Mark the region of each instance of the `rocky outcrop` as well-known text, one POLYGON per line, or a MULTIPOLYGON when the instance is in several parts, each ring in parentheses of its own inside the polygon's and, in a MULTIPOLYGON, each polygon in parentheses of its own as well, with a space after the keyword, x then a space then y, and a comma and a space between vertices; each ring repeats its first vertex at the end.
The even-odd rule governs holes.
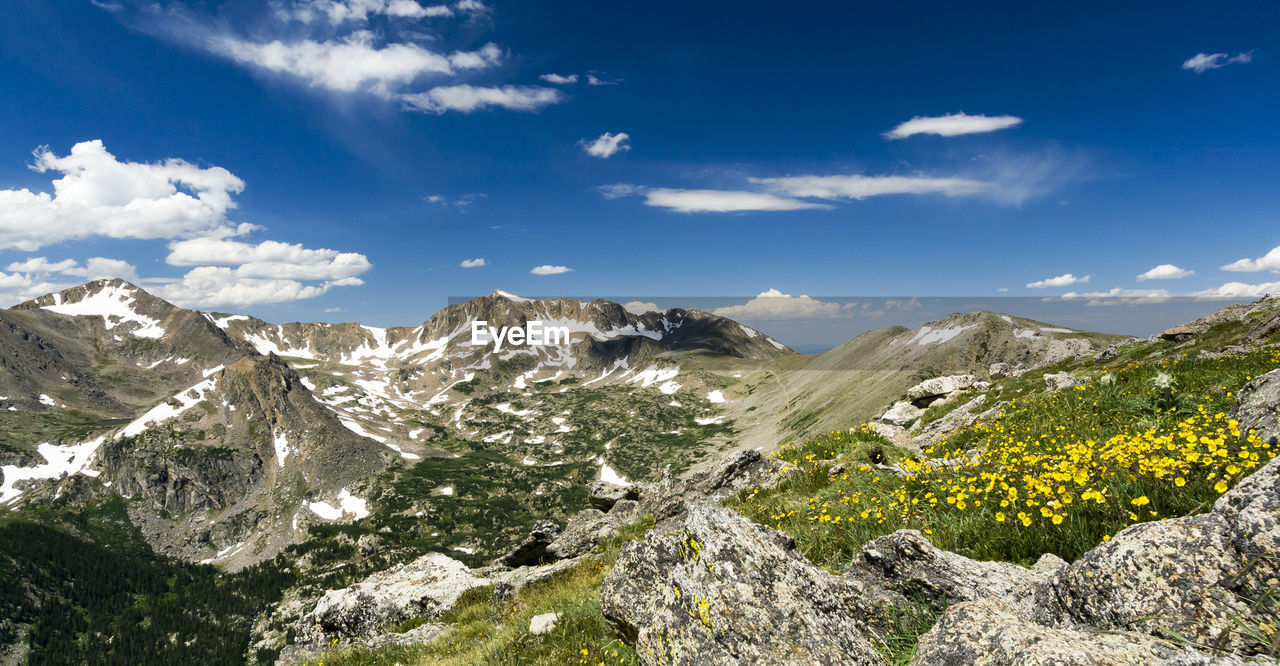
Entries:
POLYGON ((645 539, 626 546, 604 582, 601 593, 602 613, 637 650, 644 663, 701 664, 775 663, 790 664, 882 663, 862 622, 876 603, 875 590, 864 590, 855 582, 819 570, 798 554, 788 536, 752 522, 726 509, 698 505, 690 508, 679 533, 668 537, 651 532, 645 539))
POLYGON ((1231 413, 1231 417, 1239 422, 1239 427, 1243 433, 1252 429, 1261 440, 1275 444, 1280 436, 1280 370, 1274 370, 1252 380, 1239 391, 1236 404, 1231 413))
POLYGON ((913 438, 913 443, 916 448, 921 449, 927 448, 951 433, 973 424, 985 413, 981 408, 985 405, 987 396, 983 394, 976 397, 937 420, 926 425, 921 433, 913 438))
POLYGON ((988 373, 992 380, 1008 377, 1015 377, 1026 371, 1021 364, 1013 364, 1005 362, 1000 362, 989 365, 988 373))
POLYGON ((624 500, 635 500, 639 498, 639 493, 634 485, 622 485, 602 480, 598 480, 590 485, 588 497, 591 506, 601 511, 608 511, 618 502, 624 500))
POLYGON ((1203 645, 1213 645, 1250 654, 1265 652, 1267 647, 1243 627, 1269 623, 1266 603, 1254 604, 1275 592, 1280 581, 1280 485, 1280 458, 1271 462, 1218 499, 1210 513, 1130 526, 1061 570, 1037 593, 1035 619, 1042 624, 1067 628, 1124 629, 1162 636, 1182 636, 1203 645))
POLYGON ((341 644, 356 639, 369 639, 378 635, 389 625, 413 617, 433 617, 452 606, 464 591, 490 583, 486 579, 476 576, 466 565, 440 553, 430 553, 408 564, 399 565, 373 575, 361 582, 346 588, 325 593, 313 609, 297 623, 297 643, 301 645, 325 645, 336 638, 341 644))
POLYGON ((549 547, 561 534, 561 529, 555 522, 543 520, 536 523, 529 536, 506 555, 494 560, 493 565, 512 568, 531 565, 538 565, 557 558, 549 551, 549 547))
POLYGON ((974 388, 979 382, 975 376, 968 374, 963 375, 955 375, 932 378, 907 389, 907 399, 919 406, 924 406, 939 399, 946 398, 957 392, 974 388))
MULTIPOLYGON (((431 642, 444 634, 450 627, 441 623, 427 623, 405 632, 380 634, 367 640, 361 640, 360 644, 365 650, 374 651, 396 646, 407 646, 431 642)), ((325 645, 291 645, 285 647, 277 660, 276 664, 289 664, 317 662, 323 663, 325 652, 332 647, 325 645)))
POLYGON ((922 666, 940 664, 985 664, 991 666, 1054 664, 1065 666, 1089 666, 1108 664, 1141 666, 1163 662, 1180 654, 1180 649, 1150 636, 1133 632, 1106 632, 1059 629, 1028 623, 1009 605, 993 598, 957 603, 949 609, 929 632, 920 637, 912 663, 922 666))
POLYGON ((1172 327, 1161 333, 1160 337, 1167 340, 1182 341, 1200 335, 1219 324, 1236 321, 1251 322, 1248 338, 1256 340, 1275 331, 1280 325, 1280 297, 1268 296, 1252 303, 1230 305, 1197 320, 1172 327))
POLYGON ((677 482, 668 474, 656 483, 646 485, 641 489, 638 510, 640 514, 651 514, 658 522, 678 520, 684 513, 691 502, 709 502, 716 503, 747 488, 768 488, 776 486, 795 467, 769 456, 763 456, 759 451, 745 450, 731 454, 715 466, 705 471, 699 472, 677 482))
POLYGON ((618 529, 635 519, 638 513, 638 502, 631 500, 621 500, 607 513, 594 509, 583 510, 570 519, 564 530, 548 548, 549 553, 558 558, 572 558, 592 552, 598 544, 607 539, 618 529))

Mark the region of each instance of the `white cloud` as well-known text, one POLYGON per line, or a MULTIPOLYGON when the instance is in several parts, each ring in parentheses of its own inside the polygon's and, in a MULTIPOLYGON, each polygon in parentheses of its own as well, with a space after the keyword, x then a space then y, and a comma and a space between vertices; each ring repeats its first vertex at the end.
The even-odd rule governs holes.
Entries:
POLYGON ((548 73, 540 76, 539 78, 543 81, 553 84, 562 85, 574 84, 578 82, 579 78, 578 74, 562 75, 554 73, 548 73))
POLYGON ((1085 275, 1082 277, 1078 277, 1071 273, 1066 274, 1025 284, 1027 288, 1044 288, 1069 286, 1075 284, 1089 282, 1091 275, 1085 275))
POLYGON ((828 209, 829 205, 810 202, 763 193, 746 191, 653 188, 643 190, 646 205, 664 208, 683 213, 718 212, 784 211, 811 209, 828 209))
POLYGON ((1197 73, 1202 73, 1209 70, 1221 68, 1227 65, 1239 63, 1244 64, 1252 61, 1252 52, 1242 52, 1233 57, 1226 53, 1215 53, 1211 54, 1199 53, 1183 62, 1182 69, 1195 71, 1197 73))
POLYGON ((630 136, 624 132, 613 134, 605 132, 593 141, 583 139, 578 143, 588 155, 606 159, 617 153, 630 150, 631 146, 626 144, 630 136))
POLYGON ((619 82, 615 80, 607 80, 599 78, 594 75, 587 75, 587 84, 591 86, 598 86, 617 85, 619 82))
POLYGON ((486 265, 486 259, 482 258, 467 259, 462 261, 459 265, 463 268, 469 268, 482 267, 486 265))
POLYGON ((1016 126, 1023 122, 1021 118, 1009 115, 999 116, 969 115, 962 113, 931 117, 916 116, 886 132, 884 136, 891 139, 900 139, 919 134, 930 134, 947 137, 996 131, 1016 126))
POLYGON ((1206 290, 1194 292, 1193 296, 1208 298, 1260 298, 1268 294, 1275 295, 1280 294, 1280 281, 1251 284, 1234 281, 1206 290))
POLYGON ((623 304, 623 308, 627 311, 639 315, 648 312, 659 312, 663 311, 653 302, 631 301, 623 304))
POLYGON ((1280 246, 1277 246, 1261 257, 1254 259, 1243 258, 1229 264, 1220 267, 1223 270, 1237 272, 1256 272, 1265 270, 1275 272, 1280 272, 1280 246))
POLYGON ((450 111, 468 113, 488 107, 496 107, 520 111, 535 111, 545 106, 561 102, 566 96, 557 89, 535 86, 512 86, 488 87, 461 84, 449 86, 439 86, 422 93, 403 94, 398 98, 411 110, 440 114, 450 111))
POLYGON ((948 196, 961 196, 981 193, 991 188, 990 184, 963 178, 938 178, 917 176, 806 175, 775 178, 750 178, 751 182, 760 185, 773 192, 789 196, 828 199, 863 199, 873 196, 896 194, 944 194, 948 196))
POLYGON ((1190 277, 1195 275, 1195 271, 1184 269, 1172 264, 1161 264, 1137 276, 1137 281, 1142 281, 1160 279, 1178 279, 1190 277))
POLYGON ((373 32, 357 31, 338 41, 315 41, 308 39, 290 42, 278 40, 259 43, 224 37, 213 41, 214 50, 238 62, 267 71, 293 76, 313 86, 341 92, 368 90, 380 92, 407 84, 424 75, 452 75, 461 70, 481 69, 495 65, 502 60, 502 50, 494 44, 488 44, 476 51, 458 51, 448 55, 434 52, 416 44, 396 43, 380 46, 375 45, 373 32))
POLYGON ((291 244, 268 240, 255 244, 223 239, 199 238, 169 243, 170 253, 165 261, 172 266, 236 266, 236 276, 247 278, 259 278, 305 280, 336 280, 357 276, 369 270, 372 266, 365 255, 357 253, 345 253, 329 249, 308 249, 299 244, 291 244))
POLYGON ((571 272, 575 269, 560 265, 541 265, 533 268, 530 272, 532 274, 541 276, 563 274, 564 273, 571 272))
POLYGON ((355 286, 363 284, 362 280, 352 277, 329 281, 316 285, 306 285, 296 280, 286 279, 265 279, 246 277, 236 269, 220 266, 201 266, 190 271, 179 280, 163 284, 151 290, 159 296, 184 307, 246 306, 279 303, 316 297, 328 292, 330 288, 338 286, 355 286))
POLYGON ((365 255, 268 240, 254 244, 230 239, 259 229, 251 224, 229 222, 225 213, 235 205, 230 195, 240 192, 245 184, 221 167, 200 168, 175 158, 158 164, 119 162, 97 141, 78 143, 67 157, 57 157, 46 150, 36 151, 36 170, 62 172, 63 178, 53 181, 54 195, 20 190, 0 190, 0 247, 31 251, 46 244, 95 236, 147 239, 170 239, 167 264, 194 268, 181 278, 138 278, 136 267, 122 260, 91 256, 82 264, 74 259, 51 261, 41 256, 10 263, 0 283, 0 298, 29 298, 72 285, 44 278, 52 274, 84 280, 111 277, 160 285, 156 293, 181 305, 201 306, 273 303, 317 296, 333 287, 363 284, 357 276, 372 268, 365 255))
POLYGON ((817 300, 806 295, 792 296, 775 289, 769 289, 743 304, 718 308, 713 313, 721 316, 751 320, 806 320, 849 317, 850 307, 837 303, 817 300))
POLYGON ((324 308, 323 312, 332 314, 333 313, 339 313, 346 312, 346 309, 342 307, 331 307, 329 308, 324 308))
POLYGON ((76 143, 68 155, 60 158, 44 147, 36 151, 33 169, 38 172, 57 172, 63 176, 52 181, 53 194, 27 190, 0 190, 0 249, 36 250, 47 244, 93 237, 152 239, 204 234, 233 235, 246 232, 248 228, 233 229, 225 214, 235 206, 232 196, 242 191, 245 183, 221 167, 201 168, 176 158, 153 164, 118 161, 99 140, 76 143))
POLYGON ((1086 293, 1068 292, 1057 298, 1050 297, 1043 299, 1044 301, 1067 300, 1085 300, 1087 306, 1108 306, 1159 303, 1167 301, 1172 295, 1165 289, 1129 289, 1116 287, 1104 292, 1090 292, 1086 293))
POLYGON ((333 25, 338 25, 349 22, 366 22, 371 15, 382 15, 399 18, 449 17, 455 13, 448 5, 423 5, 413 0, 302 0, 279 10, 279 16, 307 23, 323 18, 333 25))

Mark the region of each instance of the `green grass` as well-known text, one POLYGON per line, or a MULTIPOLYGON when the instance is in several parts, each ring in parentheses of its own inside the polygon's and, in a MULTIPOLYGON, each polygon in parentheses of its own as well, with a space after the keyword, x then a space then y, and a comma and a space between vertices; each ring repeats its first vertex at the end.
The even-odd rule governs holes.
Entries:
POLYGON ((612 566, 622 545, 643 535, 654 523, 652 516, 645 516, 619 530, 599 548, 597 556, 554 578, 522 589, 514 598, 498 602, 491 587, 474 588, 463 594, 452 608, 437 619, 416 618, 397 624, 394 631, 405 631, 432 621, 447 623, 449 627, 444 635, 430 643, 370 650, 360 646, 338 648, 309 663, 342 666, 437 664, 460 666, 474 664, 517 664, 550 665, 588 663, 635 664, 640 663, 633 649, 622 642, 601 614, 599 592, 604 577, 612 566), (532 617, 549 612, 561 613, 555 628, 546 636, 532 636, 528 630, 532 617))

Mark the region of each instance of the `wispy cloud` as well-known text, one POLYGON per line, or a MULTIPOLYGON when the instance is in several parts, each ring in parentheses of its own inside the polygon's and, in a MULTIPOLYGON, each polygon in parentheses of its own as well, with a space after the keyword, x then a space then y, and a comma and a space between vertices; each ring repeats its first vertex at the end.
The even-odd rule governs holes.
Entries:
POLYGON ((1193 296, 1205 298, 1260 298, 1267 295, 1280 295, 1280 281, 1267 282, 1252 284, 1232 281, 1210 289, 1194 292, 1193 296))
POLYGON ((1067 273, 1062 275, 1041 280, 1030 282, 1026 284, 1026 288, 1045 288, 1069 286, 1075 284, 1084 283, 1088 283, 1092 275, 1086 275, 1078 277, 1071 273, 1067 273))
POLYGON ((530 112, 568 99, 556 89, 499 80, 506 73, 500 66, 509 54, 497 43, 469 43, 454 49, 444 47, 455 32, 444 29, 440 22, 451 17, 473 17, 490 13, 488 6, 476 0, 430 4, 409 0, 277 0, 252 17, 239 12, 237 22, 214 16, 181 2, 136 3, 138 10, 119 12, 123 20, 148 33, 228 59, 256 73, 302 84, 313 90, 340 95, 360 95, 401 104, 404 110, 429 113, 470 112, 490 108, 530 112))
POLYGON ((1234 56, 1224 53, 1215 53, 1211 54, 1199 53, 1183 62, 1181 69, 1202 73, 1209 70, 1221 68, 1231 64, 1242 64, 1251 62, 1253 58, 1252 52, 1242 52, 1234 56))
POLYGON ((1251 272, 1268 271, 1280 273, 1280 246, 1277 246, 1262 256, 1255 259, 1244 258, 1220 267, 1222 270, 1236 272, 1251 272))
POLYGON ((1161 264, 1137 276, 1136 280, 1141 281, 1163 279, 1180 279, 1190 277, 1195 275, 1195 271, 1184 269, 1172 264, 1161 264))
POLYGON ((460 266, 463 268, 473 268, 485 266, 487 262, 484 258, 480 257, 479 258, 467 259, 460 262, 460 266))
POLYGON ((920 134, 929 134, 946 137, 992 132, 1017 126, 1023 122, 1021 118, 1009 115, 995 116, 971 115, 960 113, 929 117, 917 116, 884 133, 885 137, 891 139, 901 139, 920 134))
POLYGON ((534 275, 544 276, 561 274, 575 271, 572 268, 561 265, 539 265, 531 269, 530 273, 534 275))
POLYGON ((663 208, 682 213, 720 213, 766 211, 788 211, 832 208, 826 204, 811 202, 759 192, 725 190, 652 188, 643 190, 646 205, 663 208))
POLYGON ((422 93, 406 94, 399 97, 406 107, 414 110, 439 114, 451 111, 467 113, 491 107, 522 111, 535 111, 543 107, 563 101, 566 97, 560 90, 534 86, 517 86, 509 85, 498 87, 473 86, 468 84, 437 87, 422 93))
POLYGON ((862 200, 868 197, 893 194, 942 194, 950 196, 962 196, 980 193, 989 189, 991 184, 963 178, 939 178, 919 176, 810 175, 773 178, 750 178, 749 181, 775 193, 797 197, 833 200, 846 199, 862 200))
POLYGON ((553 84, 564 85, 574 84, 578 82, 579 78, 578 74, 566 75, 562 75, 554 73, 548 73, 540 76, 540 80, 553 84))
POLYGON ((616 134, 606 132, 593 140, 582 139, 579 144, 587 155, 606 159, 617 153, 630 150, 632 146, 628 145, 629 135, 623 131, 616 134))

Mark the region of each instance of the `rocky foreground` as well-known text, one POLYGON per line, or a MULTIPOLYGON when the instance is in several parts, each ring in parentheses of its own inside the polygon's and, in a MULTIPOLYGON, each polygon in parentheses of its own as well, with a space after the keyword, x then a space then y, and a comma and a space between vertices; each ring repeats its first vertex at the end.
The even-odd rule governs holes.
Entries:
MULTIPOLYGON (((1274 460, 1219 498, 1208 513, 1130 526, 1070 563, 1046 554, 1030 569, 1007 563, 978 561, 936 548, 917 530, 902 530, 866 543, 845 574, 828 573, 803 558, 787 534, 755 523, 718 503, 745 488, 775 485, 791 471, 785 463, 752 451, 733 454, 712 470, 678 482, 669 478, 651 485, 622 487, 599 482, 592 487, 591 504, 564 527, 541 522, 524 542, 486 568, 474 569, 436 552, 341 590, 330 590, 295 626, 296 642, 282 653, 282 664, 305 660, 325 648, 359 641, 372 648, 429 641, 443 633, 445 625, 429 621, 403 633, 384 633, 384 628, 408 619, 439 617, 468 589, 490 585, 501 598, 591 560, 597 545, 638 516, 653 516, 656 526, 623 548, 600 591, 602 613, 646 664, 884 664, 875 644, 895 632, 895 619, 906 609, 920 609, 938 616, 931 630, 920 637, 912 664, 1200 664, 1275 663, 1269 635, 1256 629, 1276 622, 1260 601, 1280 592, 1280 459, 1274 460)), ((1280 435, 1280 373, 1280 369, 1253 380, 1241 392, 1232 417, 1274 445, 1280 435)), ((535 636, 554 628, 557 615, 535 616, 529 631, 535 636)))

